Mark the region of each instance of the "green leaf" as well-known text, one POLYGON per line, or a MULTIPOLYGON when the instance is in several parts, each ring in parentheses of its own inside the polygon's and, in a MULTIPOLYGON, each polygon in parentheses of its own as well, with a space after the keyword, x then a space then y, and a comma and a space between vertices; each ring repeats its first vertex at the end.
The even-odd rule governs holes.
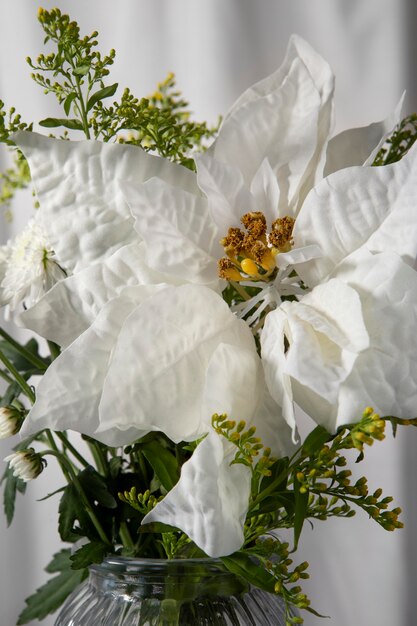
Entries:
POLYGON ((8 386, 6 391, 4 395, 3 395, 1 399, 0 406, 6 406, 12 403, 14 399, 19 397, 22 391, 20 386, 18 383, 14 382, 8 386))
POLYGON ((75 486, 71 482, 65 489, 59 505, 58 529, 60 536, 63 541, 73 542, 79 538, 79 534, 95 539, 96 535, 84 506, 81 501, 75 486), (79 530, 74 526, 77 520, 82 533, 75 532, 79 530))
POLYGON ((179 477, 178 463, 175 456, 171 452, 156 441, 151 441, 142 446, 141 450, 157 476, 164 488, 168 491, 172 489, 178 481, 179 477))
POLYGON ((270 475, 262 478, 259 491, 260 493, 269 487, 273 483, 277 483, 274 486, 274 491, 281 491, 285 489, 287 484, 288 476, 289 461, 288 457, 283 457, 285 458, 278 459, 273 465, 269 467, 270 475))
POLYGON ((99 90, 92 95, 89 99, 87 103, 87 112, 90 111, 97 102, 106 98, 114 95, 118 87, 118 83, 105 87, 99 90))
POLYGON ((69 560, 71 553, 71 548, 65 548, 54 554, 52 559, 50 563, 45 567, 45 571, 49 573, 56 573, 68 568, 70 565, 69 560))
POLYGON ((38 502, 44 501, 54 496, 55 495, 64 491, 66 487, 65 486, 60 488, 52 492, 41 498, 37 499, 38 502))
POLYGON ((46 118, 38 123, 40 126, 48 128, 53 128, 62 126, 69 129, 74 130, 83 130, 83 126, 81 122, 77 119, 55 118, 46 118))
POLYGON ((101 563, 106 555, 113 551, 112 546, 101 542, 96 542, 94 541, 84 545, 71 555, 70 559, 72 563, 71 567, 74 569, 83 569, 94 563, 101 563))
POLYGON ((71 569, 70 550, 64 550, 54 556, 51 564, 47 567, 47 571, 59 571, 60 573, 41 587, 31 596, 26 601, 27 606, 19 616, 17 624, 19 626, 36 619, 40 620, 44 619, 47 615, 55 612, 62 604, 68 596, 88 575, 88 570, 75 570, 71 569))
POLYGON ((66 98, 63 105, 64 106, 64 110, 67 116, 69 115, 71 107, 72 102, 77 98, 77 93, 75 92, 71 92, 66 98))
POLYGON ((308 435, 304 442, 302 447, 304 452, 309 456, 322 448, 325 443, 332 439, 332 435, 323 427, 319 425, 308 435))
POLYGON ((3 498, 4 510, 8 526, 10 526, 14 516, 15 506, 15 501, 17 492, 24 493, 26 489, 26 483, 19 478, 15 477, 9 465, 8 465, 2 477, 1 482, 5 481, 5 484, 3 492, 3 498))
MULTIPOLYGON (((0 349, 10 361, 11 361, 18 371, 22 372, 33 371, 34 369, 34 364, 27 359, 17 348, 5 340, 0 340, 0 349)), ((25 350, 44 362, 44 369, 46 369, 49 363, 49 361, 40 357, 38 349, 38 342, 33 338, 22 346, 25 350)), ((39 363, 39 367, 41 367, 41 363, 39 363)))
POLYGON ((307 513, 309 496, 308 489, 305 493, 300 491, 300 484, 296 477, 294 479, 294 495, 295 499, 294 522, 294 550, 297 548, 299 539, 307 513))
POLYGON ((90 501, 92 502, 96 501, 104 507, 112 509, 117 508, 117 502, 113 495, 110 492, 108 486, 103 478, 91 467, 89 467, 82 471, 78 476, 80 482, 90 501))
POLYGON ((273 576, 263 569, 259 561, 256 560, 251 556, 243 552, 238 552, 226 557, 221 557, 221 560, 230 572, 235 574, 256 586, 269 592, 274 593, 275 583, 276 582, 273 576))
POLYGON ((85 65, 81 65, 73 69, 73 74, 79 76, 85 76, 88 72, 90 69, 90 67, 91 66, 83 64, 85 65))

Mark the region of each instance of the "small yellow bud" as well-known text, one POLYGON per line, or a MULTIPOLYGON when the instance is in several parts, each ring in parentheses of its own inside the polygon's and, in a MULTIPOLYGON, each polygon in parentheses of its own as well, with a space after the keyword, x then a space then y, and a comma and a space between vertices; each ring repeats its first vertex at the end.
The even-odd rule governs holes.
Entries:
POLYGON ((253 260, 246 258, 241 262, 241 265, 243 272, 251 276, 257 276, 259 275, 258 268, 256 264, 253 260))

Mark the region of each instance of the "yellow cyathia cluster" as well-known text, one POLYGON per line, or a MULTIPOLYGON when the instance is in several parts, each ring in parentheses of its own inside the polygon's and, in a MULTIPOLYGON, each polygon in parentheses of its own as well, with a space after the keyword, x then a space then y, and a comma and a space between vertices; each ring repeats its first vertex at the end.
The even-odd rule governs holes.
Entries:
POLYGON ((227 236, 222 239, 220 243, 224 247, 227 257, 219 260, 219 276, 227 280, 239 281, 251 279, 267 282, 275 278, 276 268, 275 258, 278 253, 290 251, 292 244, 292 233, 295 220, 288 216, 276 219, 272 224, 271 231, 267 232, 266 218, 262 212, 256 211, 244 214, 241 219, 244 229, 234 227, 229 229, 227 236))

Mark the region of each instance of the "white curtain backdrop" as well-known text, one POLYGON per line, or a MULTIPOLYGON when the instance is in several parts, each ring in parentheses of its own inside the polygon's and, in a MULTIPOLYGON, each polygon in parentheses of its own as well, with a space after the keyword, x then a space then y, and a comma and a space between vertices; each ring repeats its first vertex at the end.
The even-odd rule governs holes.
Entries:
MULTIPOLYGON (((337 79, 336 110, 338 130, 382 119, 393 110, 404 89, 408 90, 407 113, 417 109, 417 82, 414 72, 415 46, 412 35, 417 11, 410 0, 329 0, 120 0, 90 0, 84 3, 65 0, 44 0, 42 7, 51 8, 57 5, 79 22, 82 32, 86 34, 98 29, 103 53, 114 46, 117 53, 112 79, 140 96, 150 93, 169 71, 175 71, 180 89, 191 103, 196 118, 214 121, 219 113, 225 113, 236 97, 248 86, 275 70, 282 60, 289 36, 294 32, 304 37, 331 63, 337 79)), ((392 494, 404 511, 405 530, 389 534, 360 514, 355 519, 316 523, 314 529, 307 526, 297 557, 310 562, 312 578, 306 587, 315 608, 331 618, 327 622, 306 614, 305 626, 411 626, 416 623, 417 603, 415 589, 417 554, 417 491, 415 487, 417 433, 409 429, 370 450, 367 461, 357 468, 360 474, 367 473, 372 487, 382 486, 387 495, 392 494)), ((57 499, 35 502, 62 484, 52 465, 39 479, 28 485, 28 496, 18 499, 16 518, 10 529, 0 517, 0 626, 14 626, 25 597, 47 579, 42 569, 59 546, 56 524, 57 499)), ((37 4, 26 0, 2 0, 0 27, 0 98, 9 106, 14 105, 25 120, 36 120, 59 113, 58 104, 30 80, 25 56, 36 57, 42 50, 42 32, 36 20, 37 4)), ((0 214, 0 241, 4 242, 18 231, 30 212, 32 199, 28 193, 13 204, 14 219, 9 225, 0 214)), ((0 459, 9 453, 11 441, 1 441, 0 459)), ((5 167, 7 158, 2 151, 0 166, 5 167)), ((51 618, 41 622, 46 626, 54 624, 51 618)))

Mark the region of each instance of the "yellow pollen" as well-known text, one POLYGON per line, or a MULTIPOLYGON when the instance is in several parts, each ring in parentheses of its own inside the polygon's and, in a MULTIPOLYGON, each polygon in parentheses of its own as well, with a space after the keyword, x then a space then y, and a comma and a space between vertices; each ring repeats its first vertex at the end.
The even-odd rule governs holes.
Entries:
POLYGON ((286 252, 290 250, 292 245, 292 235, 295 219, 286 215, 285 217, 276 219, 272 224, 272 229, 268 237, 268 240, 270 244, 281 252, 286 252))
POLYGON ((218 262, 218 268, 220 277, 226 280, 239 281, 243 279, 242 275, 240 273, 233 263, 229 259, 225 258, 221 258, 218 262))

